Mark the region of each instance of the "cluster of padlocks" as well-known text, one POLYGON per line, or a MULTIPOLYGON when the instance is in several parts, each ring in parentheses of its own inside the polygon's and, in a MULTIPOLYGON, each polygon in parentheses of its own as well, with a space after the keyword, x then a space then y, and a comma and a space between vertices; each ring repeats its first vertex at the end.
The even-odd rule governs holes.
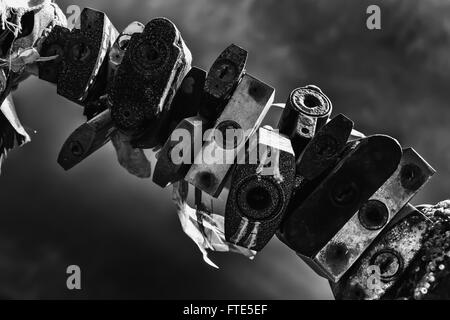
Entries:
POLYGON ((195 189, 197 210, 207 215, 208 211, 201 202, 202 194, 218 199, 226 189, 227 195, 223 215, 223 236, 226 243, 247 252, 260 252, 275 235, 320 275, 330 280, 337 298, 383 298, 396 283, 418 252, 427 222, 425 217, 409 202, 434 174, 434 170, 412 148, 402 148, 396 140, 386 135, 365 136, 354 130, 354 123, 342 114, 332 117, 332 102, 317 86, 305 86, 292 91, 285 105, 274 104, 275 89, 246 72, 247 51, 233 44, 221 53, 208 71, 192 66, 192 56, 175 24, 164 18, 157 18, 144 25, 135 21, 120 34, 104 13, 86 8, 82 13, 79 27, 71 30, 59 25, 53 27, 42 43, 41 56, 57 58, 39 62, 38 78, 56 84, 58 94, 84 107, 88 121, 75 130, 63 146, 57 162, 68 171, 110 141, 117 145, 119 140, 127 144, 143 167, 147 164, 143 149, 159 150, 152 178, 154 183, 164 188, 173 185, 182 189, 189 185, 195 189), (187 132, 191 139, 174 139, 173 132, 187 132), (380 278, 375 289, 370 279, 374 275, 371 270, 377 270, 380 278), (182 161, 174 161, 174 149, 190 153, 181 155, 182 161), (239 155, 251 155, 255 151, 257 156, 252 161, 239 155))

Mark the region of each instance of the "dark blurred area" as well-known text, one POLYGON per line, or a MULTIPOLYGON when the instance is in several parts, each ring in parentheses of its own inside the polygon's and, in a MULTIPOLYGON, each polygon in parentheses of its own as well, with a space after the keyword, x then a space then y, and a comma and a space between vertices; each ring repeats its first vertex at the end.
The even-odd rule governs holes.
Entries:
MULTIPOLYGON (((118 165, 113 148, 109 145, 67 174, 56 163, 58 152, 68 135, 84 121, 81 108, 56 95, 56 88, 36 79, 28 79, 15 94, 16 106, 24 124, 32 134, 32 143, 10 154, 0 178, 0 298, 59 298, 252 299, 333 299, 327 282, 313 273, 294 253, 275 239, 253 262, 237 255, 215 254, 212 259, 222 268, 217 271, 206 265, 195 245, 182 231, 171 198, 170 190, 161 190, 149 180, 140 180, 129 175, 118 165), (73 263, 82 268, 82 290, 74 293, 66 289, 66 267, 73 263)), ((412 146, 439 171, 430 183, 415 199, 415 203, 433 203, 447 198, 450 185, 450 115, 448 108, 450 75, 450 2, 443 0, 426 1, 298 0, 128 0, 124 1, 84 0, 75 3, 105 11, 120 31, 134 19, 145 23, 154 17, 166 16, 176 23, 194 56, 194 64, 207 69, 222 50, 232 42, 250 51, 248 72, 277 88, 277 101, 284 102, 292 89, 309 84, 319 85, 333 101, 335 114, 344 113, 357 123, 357 129, 367 134, 382 133, 394 136, 406 147, 412 146), (371 3, 381 6, 382 30, 369 31, 366 27, 366 9, 371 3)), ((57 1, 64 11, 74 1, 57 1)))

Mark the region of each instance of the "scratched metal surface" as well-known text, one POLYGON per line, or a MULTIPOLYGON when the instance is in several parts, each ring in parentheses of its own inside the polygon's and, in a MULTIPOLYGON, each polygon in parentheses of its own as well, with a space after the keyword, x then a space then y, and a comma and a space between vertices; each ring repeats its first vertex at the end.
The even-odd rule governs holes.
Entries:
MULTIPOLYGON (((111 145, 69 173, 65 173, 56 164, 57 155, 65 139, 83 121, 81 109, 57 95, 51 85, 30 78, 15 94, 17 108, 25 124, 39 133, 32 135, 33 143, 11 154, 0 179, 0 293, 2 297, 55 298, 203 298, 331 299, 332 295, 326 281, 318 277, 286 247, 275 239, 253 262, 234 255, 215 255, 214 259, 222 268, 218 272, 205 265, 195 245, 183 234, 170 199, 170 192, 161 190, 149 180, 140 181, 127 174, 117 163, 111 145), (83 271, 83 291, 71 294, 65 288, 65 266, 78 263, 83 271)), ((179 0, 133 1, 79 0, 78 4, 106 11, 117 28, 121 29, 134 20, 145 22, 157 16, 167 16, 177 24, 193 54, 194 64, 207 69, 220 52, 231 43, 239 44, 249 51, 248 71, 277 89, 278 101, 284 102, 292 88, 313 83, 321 87, 332 100, 336 112, 342 112, 355 121, 358 130, 368 133, 388 133, 398 138, 405 147, 412 146, 439 172, 413 202, 434 203, 448 197, 450 170, 450 114, 448 110, 450 62, 450 31, 448 25, 450 6, 446 1, 382 1, 382 30, 370 33, 365 27, 365 11, 367 6, 381 1, 342 0, 336 1, 276 0, 179 0)), ((64 9, 75 1, 58 1, 64 9)))

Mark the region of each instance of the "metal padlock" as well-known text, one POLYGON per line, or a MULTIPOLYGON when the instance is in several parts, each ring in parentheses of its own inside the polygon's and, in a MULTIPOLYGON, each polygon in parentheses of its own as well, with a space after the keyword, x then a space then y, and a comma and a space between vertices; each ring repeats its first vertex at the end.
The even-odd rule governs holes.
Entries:
POLYGON ((343 115, 339 114, 331 120, 319 130, 307 146, 297 163, 296 168, 297 175, 309 181, 313 181, 322 175, 331 167, 333 167, 347 143, 352 132, 354 124, 350 119, 343 115))
POLYGON ((109 141, 112 135, 116 130, 111 119, 111 114, 109 109, 107 109, 81 126, 73 132, 63 145, 58 158, 58 162, 65 170, 69 170, 93 153, 99 149, 109 141))
POLYGON ((435 172, 432 167, 412 149, 405 149, 400 164, 395 172, 385 183, 369 200, 364 203, 354 215, 326 245, 319 252, 313 260, 323 271, 331 281, 336 282, 341 278, 398 213, 418 192, 429 180, 435 172), (343 252, 341 255, 336 255, 336 251, 343 252))
POLYGON ((118 32, 109 20, 105 13, 87 8, 82 11, 80 19, 80 29, 75 29, 71 30, 56 25, 43 44, 41 55, 46 56, 51 56, 56 55, 59 57, 55 61, 43 62, 39 63, 39 77, 44 80, 57 84, 57 90, 58 94, 79 104, 83 104, 88 100, 95 100, 100 96, 104 94, 107 84, 108 68, 108 57, 109 51, 118 37, 118 32))
POLYGON ((228 101, 231 97, 235 89, 241 80, 245 73, 245 68, 248 56, 248 52, 240 47, 233 44, 224 50, 214 62, 208 73, 204 88, 205 94, 199 112, 202 117, 211 122, 215 122, 222 112, 228 101))
POLYGON ((286 104, 285 110, 279 124, 280 133, 287 135, 291 139, 295 154, 299 158, 303 150, 319 130, 322 126, 326 124, 332 111, 332 104, 329 98, 316 86, 308 86, 301 88, 295 89, 290 95, 286 104))
MULTIPOLYGON (((112 117, 118 129, 137 138, 153 130, 155 124, 170 110, 170 106, 177 90, 191 66, 192 57, 182 38, 180 33, 172 22, 164 18, 158 18, 150 21, 146 26, 143 32, 133 34, 128 44, 128 48, 119 67, 116 72, 109 93, 112 117)), ((148 141, 149 147, 154 144, 154 141, 148 141)))
POLYGON ((153 182, 164 188, 171 184, 184 179, 194 161, 196 154, 201 151, 203 134, 205 126, 206 120, 200 116, 196 116, 182 120, 175 129, 162 148, 158 153, 157 160, 153 176, 153 182))
POLYGON ((236 157, 243 150, 248 139, 259 127, 265 116, 273 103, 275 91, 273 88, 251 76, 246 74, 234 92, 230 100, 212 130, 209 130, 205 135, 205 142, 201 152, 197 155, 195 160, 186 177, 186 181, 203 191, 215 197, 220 195, 228 173, 233 164, 236 157))
POLYGON ((231 179, 231 187, 227 201, 225 217, 225 233, 227 241, 248 249, 258 251, 262 250, 275 234, 282 220, 291 196, 295 175, 295 158, 290 139, 264 127, 258 130, 258 140, 255 146, 250 143, 248 154, 244 160, 244 164, 236 164, 231 179), (270 159, 270 163, 266 163, 266 154, 270 159), (265 165, 270 165, 267 167, 261 167, 265 165))
POLYGON ((338 283, 331 283, 332 289, 336 299, 368 300, 389 299, 396 298, 395 287, 399 284, 399 280, 414 260, 420 258, 419 255, 422 245, 429 223, 425 216, 412 206, 407 204, 402 210, 400 214, 406 217, 381 234, 377 239, 364 253, 359 259, 339 281, 338 283))
MULTIPOLYGON (((296 210, 324 179, 341 159, 341 155, 351 135, 354 124, 350 119, 341 114, 335 117, 322 127, 319 131, 309 143, 296 163, 296 175, 293 193, 288 206, 287 212, 292 212, 296 210)), ((281 229, 276 235, 281 241, 285 242, 281 229)))
MULTIPOLYGON (((316 262, 317 255, 331 242, 334 237, 348 222, 355 214, 370 198, 393 174, 398 168, 402 155, 401 147, 396 140, 387 136, 377 135, 348 143, 342 159, 321 183, 296 210, 288 213, 280 228, 280 232, 286 244, 292 249, 322 276, 328 276, 316 262)), ((347 252, 344 246, 336 246, 329 254, 329 261, 336 259, 347 252)))
MULTIPOLYGON (((221 53, 212 66, 208 73, 198 68, 194 67, 186 76, 174 99, 170 114, 168 121, 172 122, 193 116, 198 113, 199 117, 196 121, 197 124, 201 123, 201 130, 202 136, 194 139, 198 139, 201 147, 203 144, 203 134, 206 130, 210 129, 222 111, 242 77, 245 70, 245 65, 247 58, 247 52, 241 48, 234 45, 230 45, 221 53)), ((185 177, 187 173, 194 161, 191 161, 189 165, 184 164, 183 166, 173 164, 167 152, 173 148, 174 143, 169 136, 173 126, 166 124, 160 125, 159 134, 161 141, 166 141, 159 155, 158 162, 155 169, 154 178, 154 182, 162 187, 166 186, 185 177)), ((179 125, 177 129, 189 127, 191 129, 199 126, 194 124, 188 119, 184 119, 179 125)), ((136 145, 140 146, 138 140, 136 145)), ((195 152, 193 156, 198 155, 195 152)))
POLYGON ((112 72, 115 73, 121 64, 130 42, 131 38, 134 34, 139 34, 143 32, 145 28, 143 24, 137 21, 134 21, 127 26, 121 33, 116 40, 114 44, 109 53, 109 66, 112 72))
MULTIPOLYGON (((193 67, 186 75, 176 93, 170 107, 169 111, 164 113, 158 121, 152 124, 152 129, 141 137, 131 142, 135 148, 144 148, 160 146, 164 145, 179 122, 186 118, 193 117, 197 115, 204 91, 203 92, 206 76, 206 72, 198 67, 193 67)), ((205 129, 207 126, 205 122, 205 129)))
MULTIPOLYGON (((64 144, 61 150, 58 158, 58 162, 65 170, 69 170, 109 142, 116 128, 111 116, 109 101, 106 95, 85 103, 84 115, 88 118, 88 122, 82 125, 71 134, 64 144), (106 129, 110 134, 105 134, 106 129)), ((143 32, 144 26, 136 21, 127 26, 117 39, 109 52, 108 69, 108 81, 112 80, 117 69, 120 64, 127 49, 127 43, 133 34, 143 32)), ((56 33, 49 36, 62 39, 64 37, 57 37, 56 33)), ((50 67, 43 70, 56 70, 50 67)), ((57 32, 68 32, 61 29, 57 32)))

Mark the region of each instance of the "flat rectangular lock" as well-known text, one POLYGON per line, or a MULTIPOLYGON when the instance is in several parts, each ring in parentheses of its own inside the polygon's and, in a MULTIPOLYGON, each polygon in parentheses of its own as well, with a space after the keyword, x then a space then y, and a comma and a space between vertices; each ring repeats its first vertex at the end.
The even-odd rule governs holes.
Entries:
POLYGON ((243 150, 248 139, 258 128, 265 117, 273 102, 274 98, 275 90, 271 87, 267 85, 247 74, 243 78, 234 92, 229 102, 212 130, 208 130, 205 134, 205 142, 201 152, 196 156, 195 160, 186 177, 186 181, 203 191, 215 197, 219 196, 227 175, 237 156, 243 150))
POLYGON ((305 200, 297 209, 287 214, 280 229, 286 244, 304 259, 309 264, 317 255, 349 221, 359 209, 392 175, 398 168, 402 155, 401 147, 396 140, 387 136, 377 135, 349 143, 342 159, 315 190, 305 200))
POLYGON ((153 182, 163 188, 180 180, 184 179, 192 164, 197 153, 201 150, 204 127, 206 120, 200 116, 186 118, 181 121, 158 153, 157 160, 153 176, 153 182))
POLYGON ((332 104, 329 98, 316 86, 308 86, 301 88, 295 89, 290 95, 286 104, 285 110, 278 126, 281 134, 287 135, 291 140, 297 159, 299 158, 302 152, 309 142, 315 135, 319 131, 322 126, 326 124, 332 111, 332 104))
POLYGON ((100 95, 104 94, 107 82, 107 70, 109 50, 113 45, 118 35, 118 32, 107 17, 105 13, 87 8, 82 11, 80 19, 80 29, 75 29, 71 30, 62 27, 56 26, 42 45, 42 56, 60 56, 55 61, 43 62, 39 63, 39 77, 44 80, 57 84, 57 90, 58 94, 79 104, 83 104, 87 100, 95 100, 100 95))
POLYGON ((313 260, 323 272, 331 281, 336 282, 341 278, 397 214, 417 193, 429 180, 436 171, 421 157, 412 149, 405 149, 400 164, 396 171, 372 197, 360 207, 358 211, 343 227, 320 251, 313 260), (341 248, 337 250, 343 254, 336 254, 336 248, 341 248))
MULTIPOLYGON (((231 178, 231 186, 226 206, 225 221, 225 235, 227 241, 250 250, 259 251, 263 249, 275 234, 286 210, 292 192, 295 174, 295 159, 290 140, 286 137, 266 128, 260 128, 258 132, 258 144, 248 152, 254 156, 246 156, 246 164, 237 164, 231 178), (263 154, 272 156, 270 168, 263 168, 269 172, 261 172, 265 159, 263 154), (260 161, 252 161, 258 159, 260 161)), ((250 141, 250 149, 252 144, 250 141)))
POLYGON ((111 118, 110 110, 108 109, 98 115, 82 125, 71 134, 64 144, 58 157, 58 162, 65 170, 69 170, 78 164, 99 149, 109 141, 111 136, 116 130, 112 121, 111 118))

